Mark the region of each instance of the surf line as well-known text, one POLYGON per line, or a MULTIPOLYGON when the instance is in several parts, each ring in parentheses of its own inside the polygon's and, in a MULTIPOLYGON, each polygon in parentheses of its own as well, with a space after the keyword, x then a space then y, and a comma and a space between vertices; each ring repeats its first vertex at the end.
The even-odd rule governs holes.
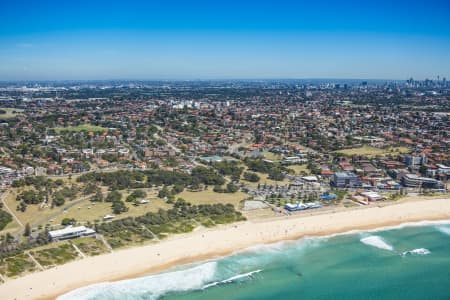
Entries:
POLYGON ((217 281, 207 284, 201 288, 203 289, 201 290, 207 289, 207 288, 219 285, 231 283, 237 280, 244 278, 252 278, 254 274, 262 272, 262 269, 258 269, 247 273, 241 274, 236 275, 221 281, 217 281))

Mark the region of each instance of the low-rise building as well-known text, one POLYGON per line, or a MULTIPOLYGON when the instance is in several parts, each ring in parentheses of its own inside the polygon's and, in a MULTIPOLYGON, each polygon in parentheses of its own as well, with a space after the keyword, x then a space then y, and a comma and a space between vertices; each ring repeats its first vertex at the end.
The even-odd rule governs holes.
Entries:
POLYGON ((443 183, 435 179, 426 177, 421 177, 414 174, 405 174, 402 178, 402 184, 407 187, 425 188, 440 189, 444 188, 443 183))
POLYGON ((72 227, 74 226, 69 226, 63 229, 51 231, 48 234, 50 240, 54 241, 70 239, 80 237, 92 235, 96 234, 95 230, 82 226, 72 227))
POLYGON ((361 181, 357 175, 351 172, 336 172, 334 175, 333 179, 332 184, 337 187, 357 187, 361 185, 361 181))

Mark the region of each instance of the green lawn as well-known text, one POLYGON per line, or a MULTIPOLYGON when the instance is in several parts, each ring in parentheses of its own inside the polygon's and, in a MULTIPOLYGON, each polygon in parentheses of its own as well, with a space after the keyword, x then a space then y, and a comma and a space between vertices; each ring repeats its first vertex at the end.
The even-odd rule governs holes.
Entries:
POLYGON ((340 153, 347 156, 358 155, 373 157, 378 155, 382 156, 391 154, 392 155, 396 155, 409 152, 409 148, 405 147, 391 147, 383 149, 373 147, 366 145, 360 147, 340 150, 335 151, 336 153, 340 153))
POLYGON ((104 127, 88 124, 82 124, 82 125, 63 127, 57 127, 53 128, 56 132, 67 131, 74 131, 78 132, 83 131, 101 132, 106 131, 109 129, 104 127))
POLYGON ((264 185, 264 184, 271 185, 283 185, 288 183, 290 181, 289 180, 285 178, 281 181, 276 181, 268 178, 269 175, 264 173, 257 172, 251 171, 248 170, 247 166, 245 166, 244 172, 249 172, 256 173, 260 178, 259 182, 250 182, 243 179, 243 177, 242 175, 241 182, 247 185, 251 185, 256 186, 259 184, 264 185))
POLYGON ((225 204, 230 203, 237 207, 238 207, 239 202, 248 197, 246 194, 241 192, 231 193, 217 193, 212 190, 212 187, 210 187, 206 190, 195 192, 186 190, 176 196, 176 198, 180 197, 189 202, 196 205, 203 204, 209 204, 220 203, 225 204))
MULTIPOLYGON (((111 207, 112 203, 106 202, 100 202, 94 203, 88 200, 84 200, 70 208, 64 213, 62 213, 55 217, 52 224, 60 224, 64 218, 73 218, 78 221, 88 221, 92 222, 96 220, 98 221, 102 221, 105 215, 114 215, 111 207)), ((150 194, 146 199, 149 199, 149 203, 136 206, 129 202, 125 202, 125 204, 129 210, 116 216, 116 219, 133 216, 139 216, 149 212, 155 212, 161 209, 167 209, 171 207, 171 205, 165 203, 164 200, 157 198, 150 194)), ((123 198, 124 202, 128 193, 123 193, 123 198)))
POLYGON ((307 173, 305 174, 310 175, 310 173, 309 169, 308 169, 306 164, 302 164, 304 165, 291 165, 286 167, 294 171, 296 175, 301 175, 303 173, 307 173))
POLYGON ((265 157, 263 158, 274 161, 279 161, 283 158, 282 155, 273 153, 268 151, 266 151, 261 154, 265 157))
POLYGON ((0 111, 4 111, 7 113, 0 113, 0 120, 9 119, 13 118, 22 113, 23 111, 23 110, 12 108, 1 108, 0 106, 0 111))

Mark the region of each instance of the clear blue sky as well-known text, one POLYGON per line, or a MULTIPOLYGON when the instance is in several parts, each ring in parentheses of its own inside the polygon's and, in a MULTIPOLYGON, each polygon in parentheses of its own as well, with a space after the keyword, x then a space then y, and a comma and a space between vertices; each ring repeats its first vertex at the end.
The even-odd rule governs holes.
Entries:
POLYGON ((381 79, 434 78, 438 75, 450 78, 450 0, 406 1, 363 1, 291 1, 281 0, 271 1, 217 0, 203 1, 137 0, 118 1, 72 0, 44 1, 0 0, 0 80, 106 79, 211 79, 234 78, 377 78, 381 79))

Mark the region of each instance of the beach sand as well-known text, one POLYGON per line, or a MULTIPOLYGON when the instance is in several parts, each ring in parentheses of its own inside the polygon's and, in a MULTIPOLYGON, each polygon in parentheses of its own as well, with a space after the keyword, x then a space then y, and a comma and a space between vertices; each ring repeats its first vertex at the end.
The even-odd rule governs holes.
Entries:
POLYGON ((77 288, 104 281, 112 281, 144 275, 161 271, 176 265, 222 256, 256 245, 284 240, 292 240, 307 236, 327 235, 355 230, 364 230, 397 225, 409 222, 443 220, 450 220, 450 197, 428 200, 417 200, 396 203, 389 205, 381 205, 373 204, 369 206, 311 215, 300 213, 290 216, 254 221, 248 221, 206 229, 197 230, 189 234, 177 235, 158 243, 115 251, 108 254, 82 259, 40 272, 26 275, 16 279, 9 280, 0 286, 0 296, 1 300, 18 299, 54 299, 59 295, 77 288))

